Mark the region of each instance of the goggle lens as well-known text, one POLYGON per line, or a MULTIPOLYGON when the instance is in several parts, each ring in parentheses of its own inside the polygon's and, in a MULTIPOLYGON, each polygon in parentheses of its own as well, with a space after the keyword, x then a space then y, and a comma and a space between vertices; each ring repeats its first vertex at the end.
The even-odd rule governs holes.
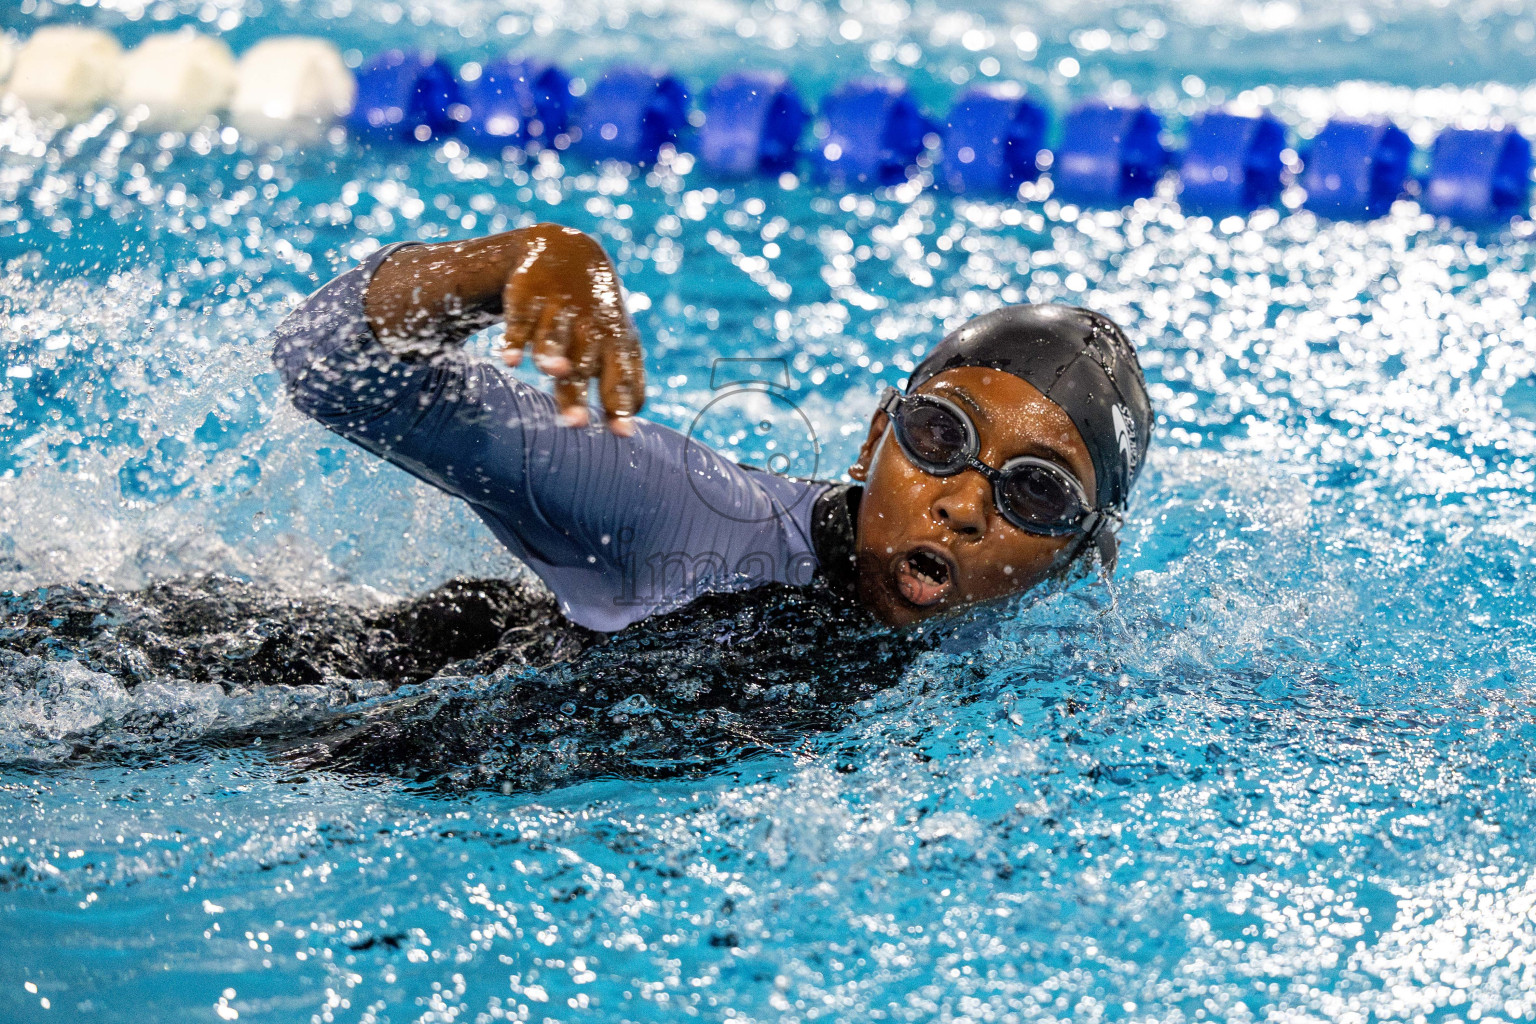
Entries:
POLYGON ((1060 474, 1036 461, 1020 465, 1005 466, 995 487, 995 500, 1005 516, 1021 528, 1035 532, 1050 532, 1075 527, 1086 513, 1080 500, 1060 474))
POLYGON ((903 409, 900 419, 901 434, 909 455, 923 468, 939 472, 957 472, 964 467, 970 444, 970 435, 963 421, 954 413, 944 407, 928 403, 913 403, 903 409))

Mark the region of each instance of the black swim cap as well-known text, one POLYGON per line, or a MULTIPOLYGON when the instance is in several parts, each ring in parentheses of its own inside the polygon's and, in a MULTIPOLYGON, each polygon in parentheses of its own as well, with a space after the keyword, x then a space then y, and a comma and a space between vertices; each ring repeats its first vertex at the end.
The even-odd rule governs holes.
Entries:
POLYGON ((963 366, 991 367, 1025 380, 1062 408, 1077 427, 1089 451, 1096 475, 1096 505, 1102 509, 1123 510, 1146 455, 1153 426, 1153 414, 1142 371, 1133 347, 1121 329, 1109 319, 1090 310, 1055 304, 1009 306, 977 317, 945 337, 914 370, 908 385, 909 393, 940 372, 963 366))

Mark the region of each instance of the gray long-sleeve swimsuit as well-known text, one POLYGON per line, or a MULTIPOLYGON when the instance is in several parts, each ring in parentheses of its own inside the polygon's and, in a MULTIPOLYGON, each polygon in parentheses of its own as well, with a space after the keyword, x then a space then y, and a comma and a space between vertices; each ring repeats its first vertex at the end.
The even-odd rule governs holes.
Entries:
POLYGON ((654 613, 678 607, 704 592, 744 589, 772 582, 805 586, 821 566, 811 534, 814 509, 831 484, 787 478, 743 467, 672 429, 640 419, 632 437, 618 437, 601 426, 572 428, 559 425, 553 398, 452 345, 424 354, 393 351, 380 343, 365 318, 363 298, 374 271, 400 244, 383 248, 312 295, 275 330, 273 358, 298 409, 338 434, 471 505, 500 541, 553 591, 567 617, 586 628, 613 632, 654 613))

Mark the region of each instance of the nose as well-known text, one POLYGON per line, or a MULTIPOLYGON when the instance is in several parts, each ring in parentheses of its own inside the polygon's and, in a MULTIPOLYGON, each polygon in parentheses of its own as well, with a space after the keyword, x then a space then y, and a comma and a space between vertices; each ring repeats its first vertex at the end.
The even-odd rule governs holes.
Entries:
POLYGON ((949 529, 962 537, 979 538, 985 534, 987 522, 988 483, 980 473, 966 471, 953 478, 951 484, 933 503, 932 510, 937 519, 949 529))

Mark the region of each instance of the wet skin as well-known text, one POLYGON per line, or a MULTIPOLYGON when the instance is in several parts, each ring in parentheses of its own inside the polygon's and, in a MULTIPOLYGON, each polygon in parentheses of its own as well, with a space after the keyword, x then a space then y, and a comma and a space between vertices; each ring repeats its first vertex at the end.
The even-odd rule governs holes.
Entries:
MULTIPOLYGON (((857 526, 857 567, 860 598, 882 621, 901 627, 964 605, 994 600, 1029 589, 1060 569, 1076 555, 1083 536, 1052 537, 1028 533, 1005 521, 994 506, 990 481, 972 469, 945 478, 928 474, 911 463, 897 442, 885 412, 876 415, 850 476, 866 484, 857 526)), ((1016 456, 1032 455, 1057 463, 1077 477, 1088 496, 1097 492, 1093 464, 1080 434, 1065 411, 1021 378, 983 367, 962 367, 938 373, 915 392, 942 396, 963 408, 974 422, 981 445, 980 461, 997 468, 1016 456)))
MULTIPOLYGON (((542 224, 480 239, 424 245, 398 251, 378 267, 364 301, 369 323, 379 337, 453 343, 500 319, 506 320, 503 360, 515 367, 531 348, 536 366, 555 379, 555 399, 568 426, 587 425, 589 381, 596 378, 609 429, 627 436, 644 399, 643 358, 638 334, 624 307, 619 276, 600 244, 588 234, 555 224, 542 224)), ((861 601, 883 622, 902 627, 968 604, 994 600, 1029 589, 1071 561, 1083 542, 1082 536, 1052 537, 1028 533, 1003 520, 993 503, 991 483, 973 469, 948 477, 933 476, 912 465, 896 442, 885 413, 878 412, 850 476, 866 485, 856 529, 858 584, 861 601)), ((1056 462, 1076 476, 1088 496, 1096 493, 1094 470, 1084 442, 1066 412, 1021 378, 987 368, 961 367, 938 374, 917 390, 944 396, 968 412, 978 431, 981 461, 996 468, 1015 456, 1032 455, 1056 462)))
POLYGON ((453 343, 502 318, 505 323, 503 358, 509 366, 518 366, 530 348, 537 367, 555 379, 555 398, 567 426, 584 426, 589 422, 588 383, 595 377, 609 428, 619 435, 632 434, 631 418, 643 406, 645 393, 643 359, 638 333, 625 309, 617 271, 597 240, 575 229, 548 223, 478 239, 416 246, 396 252, 377 268, 365 298, 365 312, 378 337, 453 343))

